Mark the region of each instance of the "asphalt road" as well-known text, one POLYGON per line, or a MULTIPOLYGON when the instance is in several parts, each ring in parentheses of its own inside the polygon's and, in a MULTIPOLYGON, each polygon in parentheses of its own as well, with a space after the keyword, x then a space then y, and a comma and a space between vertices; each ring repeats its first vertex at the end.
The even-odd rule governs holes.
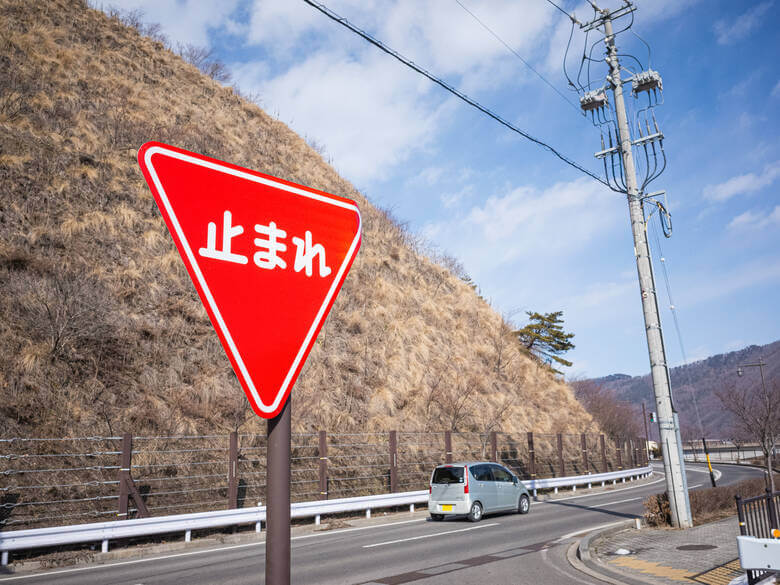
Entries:
MULTIPOLYGON (((301 585, 384 584, 447 585, 470 584, 490 585, 507 584, 557 585, 568 582, 604 585, 572 569, 564 557, 572 538, 592 529, 642 515, 642 498, 664 489, 662 469, 658 466, 652 480, 641 485, 620 484, 614 489, 596 494, 581 494, 533 504, 530 514, 487 516, 476 525, 456 518, 434 524, 423 511, 413 515, 396 515, 392 521, 355 522, 353 528, 298 534, 292 542, 292 582, 301 585)), ((264 583, 264 541, 169 554, 102 565, 89 565, 34 574, 0 577, 0 584, 21 583, 28 585, 256 585, 264 583)), ((729 466, 716 466, 722 473, 721 484, 734 482, 761 473, 754 469, 729 466)), ((709 478, 704 466, 688 465, 689 487, 709 486, 709 478)))

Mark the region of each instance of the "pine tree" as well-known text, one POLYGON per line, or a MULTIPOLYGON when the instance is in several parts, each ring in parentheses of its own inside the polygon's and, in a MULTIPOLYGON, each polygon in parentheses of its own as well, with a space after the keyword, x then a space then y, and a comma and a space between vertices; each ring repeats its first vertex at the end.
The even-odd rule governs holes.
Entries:
MULTIPOLYGON (((574 348, 574 344, 570 341, 575 334, 564 332, 562 325, 563 321, 562 317, 563 311, 558 311, 544 314, 528 311, 529 321, 527 325, 513 333, 521 344, 538 359, 545 361, 552 360, 564 366, 570 367, 573 363, 560 357, 564 353, 574 348)), ((552 368, 554 372, 561 374, 561 372, 552 368)))

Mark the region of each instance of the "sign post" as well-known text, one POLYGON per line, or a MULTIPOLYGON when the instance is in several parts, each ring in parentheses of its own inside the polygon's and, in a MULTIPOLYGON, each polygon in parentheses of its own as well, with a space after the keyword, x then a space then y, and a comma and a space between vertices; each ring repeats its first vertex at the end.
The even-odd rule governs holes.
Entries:
POLYGON ((361 239, 361 220, 359 210, 353 201, 168 145, 150 141, 138 150, 139 164, 191 278, 254 412, 268 421, 267 460, 267 500, 266 585, 288 585, 290 581, 290 441, 291 433, 290 392, 357 254, 361 239))
POLYGON ((267 473, 266 477, 267 491, 267 521, 265 583, 269 585, 288 585, 290 581, 290 482, 291 413, 290 401, 288 400, 280 413, 272 419, 268 419, 267 442, 267 473))

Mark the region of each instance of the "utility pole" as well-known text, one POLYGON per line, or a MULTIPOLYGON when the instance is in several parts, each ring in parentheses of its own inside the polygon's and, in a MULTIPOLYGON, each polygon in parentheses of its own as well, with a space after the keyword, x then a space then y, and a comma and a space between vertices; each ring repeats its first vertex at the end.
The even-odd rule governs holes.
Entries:
MULTIPOLYGON (((684 466, 678 416, 673 406, 670 383, 647 235, 642 193, 638 184, 632 149, 634 145, 630 134, 623 92, 623 83, 613 27, 613 18, 629 14, 635 9, 629 1, 613 11, 599 9, 590 1, 596 13, 594 20, 581 26, 590 30, 603 26, 605 35, 606 59, 610 71, 607 80, 613 95, 618 137, 617 151, 621 160, 633 237, 641 297, 657 412, 667 491, 672 514, 672 522, 676 527, 687 528, 692 526, 691 512, 684 466)), ((636 142, 647 144, 647 137, 636 142)))

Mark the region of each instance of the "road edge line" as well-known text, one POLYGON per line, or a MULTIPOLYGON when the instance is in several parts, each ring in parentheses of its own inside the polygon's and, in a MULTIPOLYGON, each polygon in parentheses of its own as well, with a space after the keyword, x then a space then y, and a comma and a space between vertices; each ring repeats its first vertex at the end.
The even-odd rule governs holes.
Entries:
POLYGON ((634 575, 629 576, 615 571, 592 558, 590 554, 590 542, 595 538, 632 527, 636 521, 632 520, 598 530, 594 530, 572 544, 567 551, 567 559, 572 567, 596 579, 615 585, 658 585, 658 581, 645 579, 634 575))

